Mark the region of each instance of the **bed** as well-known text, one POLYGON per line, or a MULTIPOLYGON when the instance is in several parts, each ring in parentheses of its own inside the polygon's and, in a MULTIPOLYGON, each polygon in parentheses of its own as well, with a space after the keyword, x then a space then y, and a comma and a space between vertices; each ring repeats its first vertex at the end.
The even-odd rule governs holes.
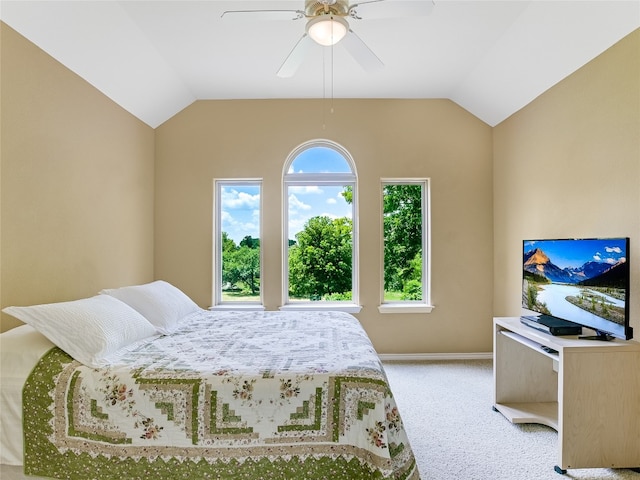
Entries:
POLYGON ((176 478, 257 479, 270 478, 333 479, 420 479, 416 463, 397 407, 378 356, 356 317, 342 312, 300 312, 212 311, 200 309, 173 286, 156 283, 107 291, 85 301, 80 315, 74 309, 78 302, 67 302, 51 315, 60 304, 47 304, 44 317, 30 307, 12 307, 3 311, 30 323, 0 335, 2 359, 0 462, 23 466, 26 474, 68 479, 176 478), (141 324, 106 348, 100 338, 106 328, 98 317, 116 308, 118 320, 107 320, 107 326, 119 325, 116 337, 133 323, 141 324), (73 350, 85 341, 101 344, 90 352, 73 350), (60 327, 59 319, 71 316, 84 323, 60 327), (85 326, 97 323, 98 329, 85 326))

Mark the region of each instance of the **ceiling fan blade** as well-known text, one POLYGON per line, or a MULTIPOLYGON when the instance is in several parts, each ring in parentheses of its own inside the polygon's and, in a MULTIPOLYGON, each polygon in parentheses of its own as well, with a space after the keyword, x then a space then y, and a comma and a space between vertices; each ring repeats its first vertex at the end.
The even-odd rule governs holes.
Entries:
POLYGON ((226 11, 222 13, 221 18, 230 21, 241 21, 252 20, 256 21, 285 20, 297 20, 305 17, 304 11, 298 10, 234 10, 232 11, 226 11))
POLYGON ((394 18, 416 16, 426 16, 432 13, 434 6, 434 0, 373 0, 353 4, 349 7, 349 15, 355 19, 371 19, 394 18))
POLYGON ((383 63, 367 45, 350 28, 347 34, 341 42, 354 59, 362 66, 365 71, 372 72, 382 69, 385 65, 383 63))
POLYGON ((304 33, 302 37, 298 41, 285 60, 277 72, 277 76, 283 78, 288 78, 294 75, 305 58, 309 49, 313 42, 307 33, 304 33))

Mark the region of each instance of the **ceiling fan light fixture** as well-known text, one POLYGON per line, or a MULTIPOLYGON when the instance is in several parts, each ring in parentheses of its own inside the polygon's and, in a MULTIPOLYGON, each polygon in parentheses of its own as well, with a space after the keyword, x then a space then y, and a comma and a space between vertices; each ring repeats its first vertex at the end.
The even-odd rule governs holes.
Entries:
POLYGON ((307 23, 306 30, 309 36, 317 43, 324 46, 330 46, 339 42, 346 34, 349 28, 348 22, 343 17, 330 14, 314 17, 307 23))

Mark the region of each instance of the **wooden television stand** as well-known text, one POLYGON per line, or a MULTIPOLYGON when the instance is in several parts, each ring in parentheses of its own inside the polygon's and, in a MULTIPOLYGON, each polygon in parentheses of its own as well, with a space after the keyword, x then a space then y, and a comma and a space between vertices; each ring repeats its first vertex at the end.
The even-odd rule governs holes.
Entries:
POLYGON ((494 318, 494 409, 500 412, 512 423, 537 423, 549 426, 558 432, 558 462, 554 469, 563 475, 568 469, 583 468, 640 468, 640 342, 615 340, 606 342, 580 339, 576 336, 553 336, 524 325, 520 321, 519 317, 494 318), (549 352, 542 348, 547 347, 558 353, 549 352))

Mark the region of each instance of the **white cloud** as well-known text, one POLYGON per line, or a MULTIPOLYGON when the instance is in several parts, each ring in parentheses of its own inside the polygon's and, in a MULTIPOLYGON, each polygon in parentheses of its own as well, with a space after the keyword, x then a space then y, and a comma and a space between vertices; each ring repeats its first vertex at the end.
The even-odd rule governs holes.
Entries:
POLYGON ((334 198, 328 198, 326 202, 328 204, 333 204, 331 205, 337 204, 337 200, 334 198))
POLYGON ((259 220, 259 216, 252 215, 254 220, 250 221, 243 221, 239 220, 228 212, 223 211, 221 217, 223 229, 229 233, 241 231, 248 232, 244 235, 254 235, 259 231, 258 225, 256 220, 259 220))
POLYGON ((260 193, 254 195, 244 192, 239 192, 236 190, 230 190, 226 188, 223 188, 221 198, 223 209, 254 209, 260 205, 260 193))
POLYGON ((594 260, 602 262, 613 265, 619 262, 625 262, 627 258, 623 257, 616 257, 622 253, 622 249, 619 247, 605 247, 604 249, 608 256, 603 256, 599 251, 593 256, 594 260))
POLYGON ((288 200, 290 213, 292 211, 298 211, 302 210, 307 211, 313 208, 309 205, 301 201, 294 194, 290 194, 288 200))
POLYGON ((308 194, 324 194, 323 190, 317 185, 310 185, 306 186, 289 186, 289 192, 295 194, 303 195, 308 194))

